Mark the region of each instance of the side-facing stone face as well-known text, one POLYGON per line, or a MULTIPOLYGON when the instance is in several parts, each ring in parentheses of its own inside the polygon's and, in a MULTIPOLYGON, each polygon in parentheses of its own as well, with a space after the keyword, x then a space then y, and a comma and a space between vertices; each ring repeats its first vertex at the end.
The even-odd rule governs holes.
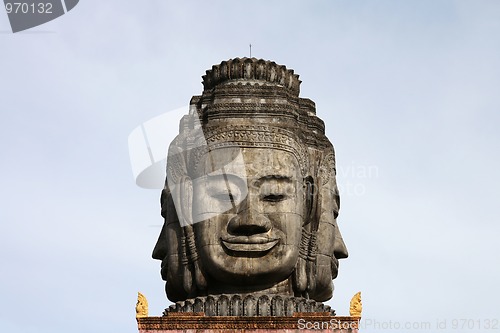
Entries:
POLYGON ((293 71, 269 61, 244 58, 228 60, 211 68, 203 78, 204 94, 192 98, 189 113, 181 121, 179 134, 170 145, 167 164, 167 177, 161 200, 164 225, 152 256, 162 261, 162 276, 166 283, 167 297, 180 303, 170 311, 187 311, 202 310, 211 315, 290 315, 294 312, 313 312, 324 308, 319 302, 332 297, 332 279, 337 276, 338 260, 348 256, 336 222, 339 208, 339 199, 335 176, 335 157, 333 147, 324 134, 324 123, 316 116, 314 102, 298 97, 300 82, 293 71))

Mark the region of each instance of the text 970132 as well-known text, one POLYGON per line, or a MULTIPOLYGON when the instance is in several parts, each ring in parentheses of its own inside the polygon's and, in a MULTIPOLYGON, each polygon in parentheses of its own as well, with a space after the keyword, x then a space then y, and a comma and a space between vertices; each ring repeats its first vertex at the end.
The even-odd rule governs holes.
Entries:
POLYGON ((12 13, 21 14, 26 14, 30 13, 34 14, 38 13, 39 14, 52 14, 52 3, 31 3, 15 2, 11 3, 7 2, 5 5, 6 10, 8 14, 12 13))

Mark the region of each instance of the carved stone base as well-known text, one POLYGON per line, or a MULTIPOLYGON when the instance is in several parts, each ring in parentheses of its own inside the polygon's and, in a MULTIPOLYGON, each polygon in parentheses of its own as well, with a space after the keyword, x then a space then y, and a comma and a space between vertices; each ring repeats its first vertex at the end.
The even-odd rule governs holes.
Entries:
POLYGON ((328 306, 310 299, 299 297, 273 296, 263 295, 249 295, 245 296, 237 295, 213 295, 215 296, 200 297, 178 302, 172 305, 164 311, 164 315, 168 315, 171 313, 202 313, 208 316, 242 316, 246 317, 261 316, 292 316, 296 313, 323 313, 331 316, 335 316, 335 311, 328 306))
POLYGON ((201 313, 178 313, 170 312, 167 316, 159 317, 149 317, 137 318, 138 323, 139 333, 188 333, 192 332, 203 333, 268 333, 272 332, 299 333, 320 333, 324 332, 335 333, 358 333, 359 317, 346 317, 332 316, 325 313, 296 313, 292 316, 288 317, 275 317, 265 316, 257 317, 225 316, 206 316, 201 313))

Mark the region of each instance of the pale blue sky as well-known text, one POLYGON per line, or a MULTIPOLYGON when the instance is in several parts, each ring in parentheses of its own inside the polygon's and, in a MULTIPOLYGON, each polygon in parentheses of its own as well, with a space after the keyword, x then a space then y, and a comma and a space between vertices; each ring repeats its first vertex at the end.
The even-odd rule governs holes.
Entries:
POLYGON ((127 141, 131 131, 145 121, 186 104, 202 91, 201 75, 214 64, 230 58, 248 56, 248 43, 252 43, 252 55, 292 67, 302 80, 301 96, 313 99, 336 148, 342 197, 339 223, 350 252, 350 258, 342 261, 332 304, 339 315, 347 315, 350 297, 362 290, 366 332, 435 332, 437 320, 447 321, 447 332, 480 332, 488 320, 499 319, 500 278, 498 204, 500 188, 500 131, 500 1, 457 1, 424 0, 402 1, 184 1, 150 0, 144 1, 86 0, 61 18, 23 33, 11 34, 6 14, 0 13, 0 124, 0 182, 0 295, 0 328, 9 333, 137 332, 134 310, 137 290, 148 296, 151 315, 159 315, 168 306, 159 272, 159 263, 150 257, 162 221, 159 208, 159 191, 136 187, 129 160, 127 141), (471 319, 477 322, 472 330, 452 330, 453 319, 471 319), (383 323, 400 322, 400 330, 376 329, 374 322, 383 323), (403 329, 406 323, 429 322, 432 329, 403 329))

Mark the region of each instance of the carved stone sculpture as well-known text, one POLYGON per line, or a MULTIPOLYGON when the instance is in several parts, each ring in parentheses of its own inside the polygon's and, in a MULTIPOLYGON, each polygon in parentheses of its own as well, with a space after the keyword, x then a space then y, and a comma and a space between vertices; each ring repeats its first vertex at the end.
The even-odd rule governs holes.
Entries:
POLYGON ((361 317, 362 310, 361 293, 362 292, 357 292, 352 298, 350 302, 350 316, 355 317, 361 317))
POLYGON ((136 318, 148 317, 148 303, 146 298, 142 293, 138 292, 138 297, 136 305, 136 318))
POLYGON ((203 77, 204 92, 191 98, 189 114, 182 119, 179 134, 170 145, 167 162, 167 178, 161 198, 162 215, 165 222, 152 256, 162 261, 161 270, 168 298, 176 303, 165 311, 184 312, 204 312, 208 315, 275 316, 291 315, 295 312, 329 312, 330 308, 320 303, 331 298, 333 290, 332 280, 337 276, 338 259, 347 258, 347 251, 336 221, 339 209, 339 196, 335 176, 335 156, 333 146, 325 136, 324 122, 316 116, 314 101, 299 97, 300 80, 294 71, 273 62, 251 58, 235 58, 214 66, 203 77))

